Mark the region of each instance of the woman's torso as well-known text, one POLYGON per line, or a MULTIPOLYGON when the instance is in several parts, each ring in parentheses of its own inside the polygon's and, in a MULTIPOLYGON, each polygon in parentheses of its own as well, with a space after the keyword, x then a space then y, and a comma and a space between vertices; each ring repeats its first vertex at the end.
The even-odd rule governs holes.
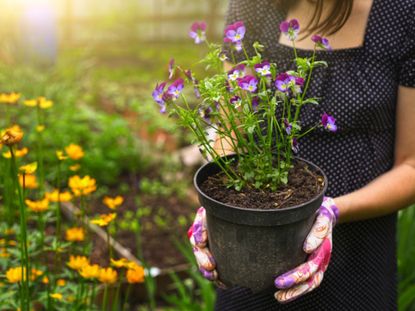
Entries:
MULTIPOLYGON (((313 74, 309 95, 321 98, 319 106, 307 106, 302 110, 301 117, 303 128, 312 125, 326 112, 335 116, 338 130, 335 134, 318 130, 301 140, 299 155, 314 162, 326 172, 329 182, 327 195, 335 197, 357 190, 393 167, 394 155, 395 117, 398 87, 400 83, 400 62, 407 52, 404 48, 408 21, 404 17, 410 13, 414 6, 414 1, 398 1, 374 0, 368 19, 363 45, 355 48, 318 52, 317 58, 328 62, 328 68, 318 68, 313 74)), ((396 262, 395 253, 396 213, 370 220, 338 225, 333 232, 333 250, 332 261, 325 275, 325 279, 320 288, 293 303, 282 305, 276 304, 271 292, 253 296, 242 289, 219 291, 217 310, 396 310, 396 262)), ((258 41, 265 46, 264 59, 277 63, 279 72, 293 68, 293 48, 278 43, 279 34, 279 23, 286 17, 268 0, 250 1, 231 1, 227 23, 232 23, 238 20, 243 20, 248 30, 244 42, 249 54, 253 51, 248 45, 258 41)), ((299 57, 311 56, 312 51, 298 50, 299 57)))

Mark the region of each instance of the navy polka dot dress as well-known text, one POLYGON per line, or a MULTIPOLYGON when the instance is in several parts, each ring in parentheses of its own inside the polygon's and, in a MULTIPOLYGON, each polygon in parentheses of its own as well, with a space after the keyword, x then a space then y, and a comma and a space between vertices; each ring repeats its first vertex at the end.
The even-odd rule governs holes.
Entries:
MULTIPOLYGON (((328 62, 329 67, 315 70, 309 94, 321 98, 319 107, 306 106, 302 113, 303 126, 315 123, 324 111, 333 115, 339 128, 336 134, 318 131, 300 140, 300 156, 313 161, 325 171, 329 179, 328 196, 336 197, 361 188, 380 175, 391 169, 394 158, 395 114, 398 86, 415 87, 415 0, 373 0, 362 47, 330 51, 318 51, 317 58, 328 62)), ((216 310, 354 310, 397 310, 396 245, 396 213, 385 216, 364 221, 341 224, 335 227, 333 234, 333 252, 331 262, 319 288, 293 302, 283 305, 276 302, 271 291, 253 295, 249 290, 240 288, 218 290, 216 310)), ((293 68, 293 52, 291 48, 279 44, 279 23, 285 19, 283 13, 278 11, 272 0, 230 0, 226 24, 244 20, 247 31, 243 44, 252 55, 251 43, 258 41, 265 45, 264 59, 278 63, 279 72, 293 68)), ((311 51, 299 50, 299 56, 311 56, 311 51)))

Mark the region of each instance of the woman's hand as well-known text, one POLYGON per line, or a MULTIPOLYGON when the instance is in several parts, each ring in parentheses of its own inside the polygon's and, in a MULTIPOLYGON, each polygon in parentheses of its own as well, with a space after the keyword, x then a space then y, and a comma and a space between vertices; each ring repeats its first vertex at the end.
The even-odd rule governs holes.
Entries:
POLYGON ((304 251, 310 255, 305 263, 290 271, 280 276, 275 279, 275 286, 280 289, 275 294, 275 298, 282 303, 288 302, 294 300, 318 287, 321 283, 325 272, 328 266, 330 260, 332 248, 332 231, 338 218, 338 210, 332 198, 325 197, 321 206, 314 224, 304 243, 304 251))
POLYGON ((206 224, 206 213, 204 208, 200 207, 197 212, 195 219, 192 225, 188 231, 188 237, 193 247, 193 252, 195 256, 200 271, 205 278, 211 281, 216 281, 218 276, 215 269, 216 265, 215 261, 207 246, 208 237, 207 233, 206 224))

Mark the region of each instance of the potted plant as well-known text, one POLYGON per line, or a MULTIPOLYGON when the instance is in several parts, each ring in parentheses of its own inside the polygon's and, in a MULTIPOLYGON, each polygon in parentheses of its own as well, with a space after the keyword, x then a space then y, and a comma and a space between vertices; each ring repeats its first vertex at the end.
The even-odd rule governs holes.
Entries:
MULTIPOLYGON (((184 76, 168 85, 164 82, 155 86, 153 97, 160 107, 160 112, 177 116, 181 125, 191 130, 202 153, 209 161, 197 171, 194 180, 201 204, 205 207, 209 239, 209 247, 216 261, 220 280, 228 286, 239 285, 259 291, 272 286, 274 277, 304 262, 306 255, 301 247, 314 221, 315 213, 320 206, 327 186, 327 180, 322 170, 309 161, 295 157, 301 138, 317 128, 336 132, 335 118, 325 113, 312 127, 304 128, 300 118, 300 110, 307 105, 318 105, 318 98, 306 97, 313 69, 320 66, 328 66, 325 62, 316 60, 315 53, 309 58, 298 58, 294 44, 300 27, 295 19, 281 23, 280 27, 293 43, 295 71, 278 72, 276 64, 264 60, 261 54, 264 48, 258 41, 253 44, 254 56, 249 58, 242 41, 245 33, 243 21, 232 24, 225 29, 225 40, 230 46, 229 56, 225 54, 220 45, 208 43, 205 36, 206 24, 194 23, 189 34, 197 43, 206 42, 209 50, 202 62, 207 65, 207 69, 216 71, 199 81, 190 70, 184 70, 170 62, 170 78, 175 70, 184 76), (185 81, 192 85, 198 101, 189 103, 183 93, 185 81), (219 149, 225 149, 224 144, 230 145, 233 155, 223 156, 219 149), (235 64, 231 70, 224 71, 223 62, 228 59, 235 64), (245 60, 235 63, 235 53, 243 53, 245 60), (218 140, 212 140, 208 130, 215 131, 218 140)), ((316 47, 330 49, 327 39, 316 35, 312 37, 316 47)))

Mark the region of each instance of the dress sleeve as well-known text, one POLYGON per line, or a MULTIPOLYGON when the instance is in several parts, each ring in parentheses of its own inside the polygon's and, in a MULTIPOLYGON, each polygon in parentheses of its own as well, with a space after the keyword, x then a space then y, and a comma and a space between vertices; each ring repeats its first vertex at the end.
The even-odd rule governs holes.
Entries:
POLYGON ((407 87, 415 87, 415 10, 413 10, 409 24, 410 24, 408 29, 405 41, 401 49, 404 53, 399 65, 399 85, 407 87))

